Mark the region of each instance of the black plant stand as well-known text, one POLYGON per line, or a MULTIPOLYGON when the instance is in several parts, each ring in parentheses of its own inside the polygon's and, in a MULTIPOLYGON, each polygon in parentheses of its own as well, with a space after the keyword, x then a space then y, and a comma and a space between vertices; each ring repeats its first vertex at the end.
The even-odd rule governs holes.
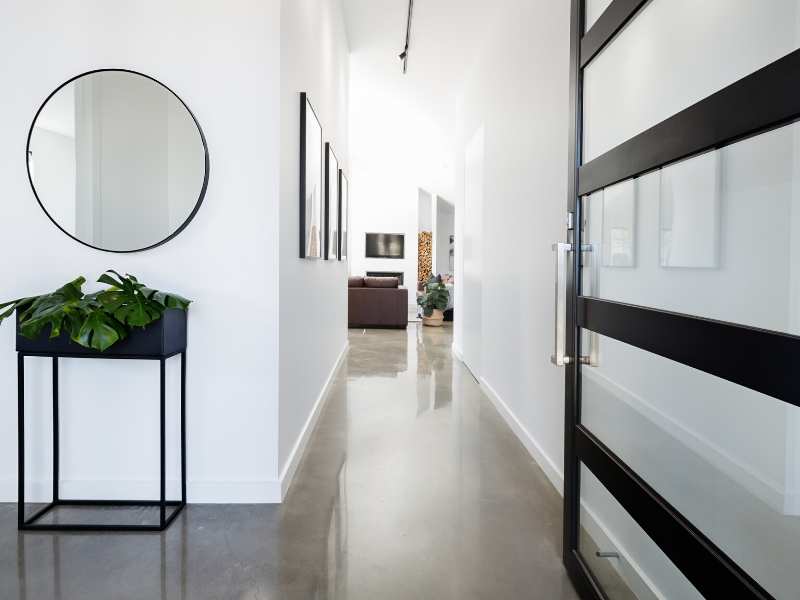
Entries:
POLYGON ((46 336, 41 340, 27 340, 18 336, 17 344, 18 356, 18 529, 23 530, 46 531, 115 531, 162 532, 171 524, 186 505, 186 433, 185 420, 186 398, 186 319, 184 311, 167 311, 159 322, 119 343, 104 353, 88 350, 62 339, 47 341, 46 336), (105 500, 61 499, 59 489, 59 358, 82 358, 160 361, 160 498, 156 500, 105 500), (25 518, 25 426, 24 369, 26 356, 52 357, 53 441, 53 478, 52 501, 30 517, 25 518), (180 397, 181 500, 166 500, 166 439, 165 424, 166 402, 166 362, 170 357, 181 356, 180 397), (47 512, 58 507, 159 507, 159 522, 151 524, 121 524, 37 523, 47 512), (141 353, 128 353, 135 349, 141 353))

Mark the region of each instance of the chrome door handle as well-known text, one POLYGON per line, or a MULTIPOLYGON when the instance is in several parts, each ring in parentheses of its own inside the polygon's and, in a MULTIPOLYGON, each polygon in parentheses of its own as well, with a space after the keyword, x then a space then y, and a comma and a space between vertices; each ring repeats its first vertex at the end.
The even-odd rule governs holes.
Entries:
MULTIPOLYGON (((573 358, 566 355, 566 328, 567 260, 568 255, 573 249, 573 245, 569 243, 559 242, 552 245, 556 260, 555 291, 555 329, 554 352, 551 356, 551 362, 559 368, 573 363, 573 358)), ((599 366, 599 339, 596 333, 589 331, 589 355, 581 356, 579 362, 589 366, 599 366)), ((594 248, 590 245, 582 245, 581 251, 591 253, 594 248)), ((593 285, 596 278, 596 272, 592 278, 593 285)), ((592 261, 596 261, 595 255, 592 261)))
MULTIPOLYGON (((601 256, 599 248, 596 244, 584 244, 581 248, 583 254, 582 267, 583 272, 589 269, 590 275, 588 284, 588 291, 585 286, 582 293, 586 295, 597 296, 598 276, 599 261, 601 256)), ((599 366, 599 334, 590 330, 586 330, 587 334, 587 338, 588 354, 581 356, 580 363, 584 365, 595 367, 599 366)))
POLYGON ((581 357, 580 362, 585 365, 595 367, 599 366, 599 337, 597 333, 587 330, 588 336, 589 354, 581 357))
POLYGON ((572 250, 572 244, 561 242, 553 244, 552 248, 555 253, 555 265, 556 269, 555 280, 555 334, 554 353, 551 357, 551 362, 558 367, 566 366, 572 362, 571 357, 566 356, 565 352, 566 340, 566 324, 567 260, 568 253, 572 250))

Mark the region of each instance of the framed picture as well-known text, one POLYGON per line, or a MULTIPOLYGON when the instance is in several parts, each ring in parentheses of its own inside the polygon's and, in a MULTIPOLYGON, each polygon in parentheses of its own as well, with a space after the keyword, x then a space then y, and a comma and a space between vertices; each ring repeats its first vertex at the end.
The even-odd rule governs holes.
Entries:
POLYGON ((660 173, 660 266, 667 268, 719 269, 720 224, 720 186, 721 169, 718 151, 713 151, 664 167, 660 173))
POLYGON ((340 261, 346 261, 348 256, 349 208, 349 180, 340 168, 339 175, 339 225, 338 230, 341 232, 339 238, 339 252, 338 256, 340 261))
POLYGON ((630 179, 621 183, 607 187, 602 192, 603 211, 602 216, 602 263, 604 267, 635 267, 636 223, 636 185, 634 180, 630 179))
POLYGON ((323 257, 323 234, 322 223, 323 219, 322 152, 322 128, 313 108, 305 93, 300 93, 301 106, 300 117, 300 178, 299 182, 300 194, 300 217, 299 221, 300 241, 299 258, 318 259, 323 257))
POLYGON ((334 260, 338 258, 339 197, 339 166, 337 158, 330 143, 326 141, 325 148, 325 170, 326 176, 325 199, 325 260, 334 260))

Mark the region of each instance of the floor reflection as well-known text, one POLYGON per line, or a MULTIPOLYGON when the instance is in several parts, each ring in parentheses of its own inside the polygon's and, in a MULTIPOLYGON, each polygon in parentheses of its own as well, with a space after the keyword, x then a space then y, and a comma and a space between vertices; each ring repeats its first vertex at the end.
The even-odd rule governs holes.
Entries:
POLYGON ((16 513, 12 505, 0 505, 0 598, 55 598, 88 600, 94 598, 378 599, 576 598, 562 568, 560 556, 561 503, 558 495, 491 405, 467 370, 451 356, 452 330, 410 325, 409 330, 350 331, 350 352, 335 379, 315 431, 284 505, 191 505, 164 535, 16 535, 16 513))
MULTIPOLYGON (((16 533, 16 572, 15 591, 0 585, 0 598, 23 600, 90 598, 120 598, 187 599, 187 534, 186 517, 182 514, 174 524, 173 532, 164 535, 138 534, 16 533)), ((10 576, 5 581, 12 583, 10 576)))

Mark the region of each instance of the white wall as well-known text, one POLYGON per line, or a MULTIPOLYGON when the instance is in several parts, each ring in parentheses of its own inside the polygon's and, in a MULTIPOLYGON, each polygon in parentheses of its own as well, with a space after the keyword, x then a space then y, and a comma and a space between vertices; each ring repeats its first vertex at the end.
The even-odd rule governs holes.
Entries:
MULTIPOLYGON (((50 290, 82 273, 93 279, 107 267, 134 273, 154 287, 177 291, 195 300, 190 311, 187 387, 188 489, 190 501, 266 501, 278 498, 278 295, 279 55, 279 5, 277 0, 236 0, 225 3, 145 0, 110 3, 92 0, 75 5, 50 0, 34 3, 6 3, 0 27, 0 55, 17 57, 2 63, 0 75, 15 91, 6 96, 0 116, 0 179, 3 183, 4 213, 0 228, 2 298, 50 290), (188 229, 168 244, 144 253, 114 256, 79 245, 56 229, 39 208, 30 189, 21 156, 31 119, 44 98, 68 77, 98 67, 123 67, 149 73, 175 90, 194 111, 207 136, 211 157, 211 177, 205 203, 188 229)), ((62 371, 64 493, 132 497, 157 493, 158 441, 157 424, 158 366, 152 363, 63 360, 62 371)), ((16 498, 16 368, 13 325, 5 322, 0 331, 0 500, 16 498)), ((48 423, 49 370, 44 361, 30 359, 26 391, 32 422, 48 423)), ((48 480, 48 428, 30 426, 30 456, 33 480, 48 480)), ((170 362, 169 401, 176 403, 177 362, 170 362)), ((176 443, 167 445, 171 466, 177 462, 176 443)))
MULTIPOLYGON (((354 275, 364 275, 367 271, 390 272, 402 272, 404 276, 404 285, 412 290, 416 288, 418 250, 417 239, 418 231, 417 214, 418 188, 410 181, 395 181, 387 185, 386 179, 379 175, 366 170, 360 170, 354 158, 354 176, 351 182, 351 230, 350 245, 351 251, 350 272, 354 275), (365 258, 365 235, 372 232, 379 233, 397 233, 405 235, 405 255, 404 259, 365 258)), ((414 297, 410 293, 409 304, 413 303, 414 297)))
POLYGON ((430 192, 419 188, 418 195, 418 231, 425 231, 432 232, 434 227, 433 198, 430 192))
POLYGON ((458 322, 459 326, 455 331, 454 345, 462 356, 465 363, 476 377, 480 377, 484 337, 483 305, 484 255, 485 244, 495 240, 485 240, 486 168, 486 138, 485 129, 482 124, 472 135, 464 148, 463 170, 463 191, 461 209, 463 216, 462 242, 459 265, 456 274, 456 296, 461 299, 458 322))
POLYGON ((332 143, 342 169, 349 174, 348 105, 348 45, 340 0, 283 0, 281 4, 281 85, 280 286, 280 432, 279 455, 281 478, 284 492, 300 458, 303 443, 313 421, 314 410, 323 389, 346 345, 347 333, 347 262, 298 259, 299 197, 299 93, 306 91, 322 125, 324 140, 332 143))
MULTIPOLYGON (((456 199, 456 282, 457 315, 470 315, 470 306, 479 307, 482 326, 475 343, 480 343, 481 355, 476 374, 493 397, 507 407, 505 413, 558 488, 563 461, 563 372, 550 365, 553 330, 553 261, 550 245, 564 236, 567 187, 569 5, 558 1, 534 2, 515 0, 491 8, 492 17, 482 19, 493 26, 485 31, 480 59, 476 62, 459 104, 459 188, 456 199), (466 147, 474 154, 475 134, 483 129, 483 208, 472 206, 463 184, 473 175, 464 168, 466 147), (470 274, 467 262, 470 239, 479 241, 478 271, 470 274)), ((469 354, 470 320, 457 317, 455 347, 466 358, 469 354)))

